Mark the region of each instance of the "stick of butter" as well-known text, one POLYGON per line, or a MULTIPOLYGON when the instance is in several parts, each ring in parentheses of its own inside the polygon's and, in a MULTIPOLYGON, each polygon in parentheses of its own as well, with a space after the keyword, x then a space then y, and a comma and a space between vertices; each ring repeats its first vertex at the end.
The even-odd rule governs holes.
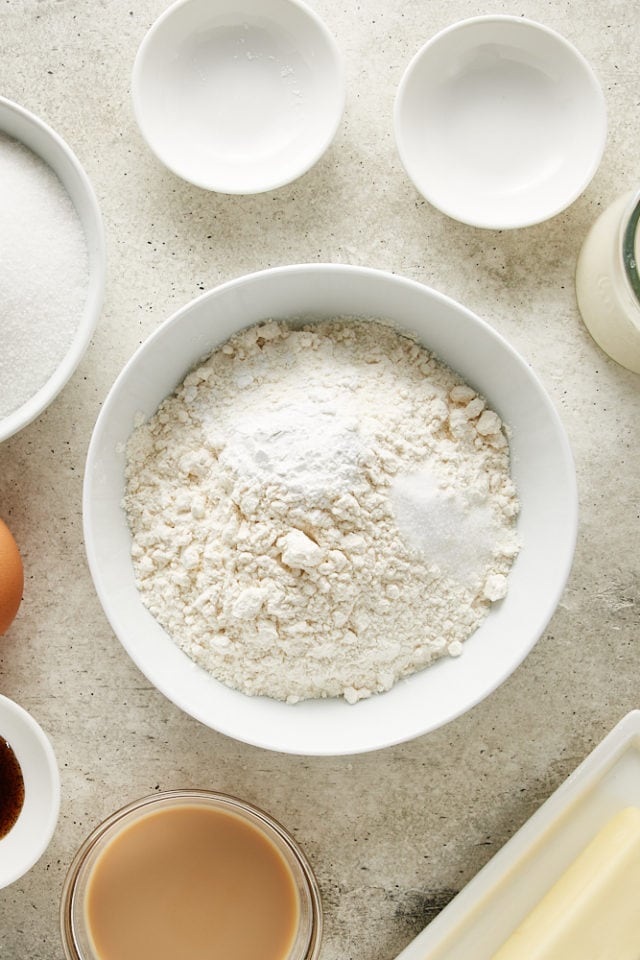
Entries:
POLYGON ((640 809, 628 806, 607 822, 494 956, 492 960, 640 960, 640 809))

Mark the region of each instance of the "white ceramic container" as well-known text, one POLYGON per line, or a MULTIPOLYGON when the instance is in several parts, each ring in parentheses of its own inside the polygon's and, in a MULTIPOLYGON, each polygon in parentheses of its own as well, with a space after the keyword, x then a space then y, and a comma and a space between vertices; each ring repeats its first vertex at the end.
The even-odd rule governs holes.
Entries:
POLYGON ((606 138, 606 110, 604 97, 593 71, 581 54, 558 33, 533 21, 513 16, 482 16, 453 24, 429 40, 416 54, 404 73, 396 95, 394 122, 397 147, 405 169, 419 192, 434 206, 455 219, 474 226, 497 229, 522 227, 546 220, 567 207, 587 186, 599 165, 606 138))
POLYGON ((297 754, 345 754, 377 749, 433 730, 472 707, 505 680, 532 648, 555 609, 572 563, 577 521, 577 497, 573 461, 563 427, 541 383, 524 360, 491 327, 461 305, 423 285, 389 273, 354 266, 306 264, 272 269, 243 277, 209 291, 168 319, 136 352, 118 378, 104 404, 94 430, 87 459, 83 503, 85 541, 89 563, 99 597, 117 636, 146 677, 186 712, 223 733, 263 747, 297 754), (241 328, 268 318, 315 318, 350 315, 386 319, 416 336, 482 394, 512 430, 513 472, 522 506, 518 524, 523 546, 511 571, 507 599, 495 605, 477 632, 467 640, 461 658, 447 658, 395 685, 390 691, 352 705, 337 699, 301 702, 294 706, 262 697, 249 697, 217 682, 178 648, 145 608, 136 587, 130 554, 131 538, 121 502, 124 491, 125 445, 139 413, 148 418, 197 361, 241 328))
POLYGON ((582 763, 430 924, 402 952, 396 960, 492 960, 496 952, 606 823, 627 806, 640 806, 640 711, 636 710, 626 715, 582 763))
POLYGON ((172 172, 202 188, 230 194, 253 194, 278 188, 304 174, 320 157, 332 141, 343 112, 345 92, 343 62, 331 33, 317 15, 300 0, 179 0, 162 14, 142 41, 133 67, 132 90, 134 112, 142 134, 152 151, 172 172))
POLYGON ((0 441, 13 435, 41 414, 66 384, 82 359, 95 328, 103 304, 106 266, 106 247, 102 217, 92 185, 74 153, 56 132, 30 111, 0 96, 0 132, 22 143, 43 160, 58 177, 74 205, 83 228, 87 245, 89 265, 89 286, 83 314, 78 319, 78 326, 65 356, 46 382, 22 405, 0 420, 0 441))
POLYGON ((5 887, 22 877, 40 858, 48 847, 57 823, 60 801, 60 784, 58 767, 50 741, 42 729, 26 710, 5 696, 0 695, 0 735, 10 746, 19 764, 24 782, 24 803, 15 824, 0 840, 0 887, 5 887))

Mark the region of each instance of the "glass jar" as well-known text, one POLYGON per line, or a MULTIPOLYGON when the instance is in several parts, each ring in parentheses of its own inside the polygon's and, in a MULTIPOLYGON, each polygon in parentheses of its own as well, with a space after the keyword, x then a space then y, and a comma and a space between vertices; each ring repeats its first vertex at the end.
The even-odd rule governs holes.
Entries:
MULTIPOLYGON (((101 857, 124 832, 152 814, 180 810, 206 810, 230 815, 257 831, 279 854, 292 881, 297 898, 295 924, 289 947, 282 956, 282 960, 316 960, 319 954, 322 925, 321 904, 317 883, 307 859, 297 844, 278 822, 259 809, 237 798, 202 790, 178 790, 144 797, 115 812, 94 830, 79 849, 69 869, 63 889, 60 915, 62 939, 66 960, 104 960, 106 955, 95 944, 88 907, 90 887, 96 866, 101 857)), ((168 914, 173 908, 165 903, 164 910, 168 914)), ((232 889, 242 890, 237 884, 232 889)), ((247 924, 252 918, 247 915, 247 924)))
POLYGON ((640 192, 634 191, 617 198, 597 219, 586 236, 578 258, 576 273, 576 296, 583 321, 594 339, 607 354, 620 364, 636 373, 640 373, 640 277, 638 269, 640 202, 640 192))

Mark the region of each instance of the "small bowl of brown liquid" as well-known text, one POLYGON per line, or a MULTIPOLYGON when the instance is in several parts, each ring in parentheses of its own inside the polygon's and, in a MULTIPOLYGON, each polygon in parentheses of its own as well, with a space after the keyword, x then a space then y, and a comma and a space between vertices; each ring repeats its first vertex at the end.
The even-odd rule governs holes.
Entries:
POLYGON ((299 846, 280 824, 258 808, 233 797, 208 791, 180 790, 147 796, 115 812, 86 839, 71 865, 63 889, 61 909, 62 939, 67 960, 191 960, 207 956, 235 960, 315 960, 319 953, 322 926, 320 896, 311 867, 299 846))
POLYGON ((52 747, 45 733, 29 713, 7 697, 0 695, 0 888, 7 886, 23 876, 40 858, 48 846, 57 823, 60 801, 60 785, 58 767, 52 747))

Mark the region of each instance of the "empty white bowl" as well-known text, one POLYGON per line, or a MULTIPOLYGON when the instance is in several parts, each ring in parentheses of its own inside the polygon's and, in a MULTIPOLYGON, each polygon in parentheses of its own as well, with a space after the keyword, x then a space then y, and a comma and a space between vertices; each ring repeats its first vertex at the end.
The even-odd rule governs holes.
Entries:
MULTIPOLYGON (((58 177, 74 205, 84 231, 88 254, 89 274, 88 290, 83 313, 79 316, 75 333, 62 360, 45 383, 35 385, 33 394, 17 408, 0 420, 0 441, 13 435, 41 414, 63 388, 77 367, 85 352, 95 328, 103 304, 106 266, 106 248, 102 218, 93 188, 82 166, 70 148, 54 130, 32 113, 8 99, 0 97, 0 133, 20 142, 45 162, 58 177)), ((37 231, 39 225, 35 222, 32 230, 37 231)))
POLYGON ((0 695, 0 737, 9 744, 20 766, 24 782, 24 804, 15 824, 0 840, 0 888, 8 886, 26 873, 40 858, 48 846, 57 823, 60 801, 60 786, 58 766, 51 744, 42 729, 26 710, 5 696, 0 695))
POLYGON ((143 40, 134 63, 132 89, 134 112, 143 137, 160 160, 177 175, 203 188, 229 194, 252 194, 278 188, 302 175, 319 159, 333 138, 343 112, 345 93, 343 65, 334 39, 320 18, 300 0, 178 0, 157 20, 143 40))
POLYGON ((523 227, 546 220, 569 206, 589 184, 600 162, 606 138, 606 109, 603 93, 589 64, 569 42, 551 29, 529 20, 510 16, 484 16, 456 23, 429 40, 412 59, 397 90, 394 114, 395 136, 400 159, 418 191, 435 207, 455 219, 474 226, 497 229, 523 227))
POLYGON ((349 265, 305 264, 267 270, 231 281, 208 292, 178 311, 152 334, 124 367, 103 405, 90 444, 85 475, 83 501, 84 532, 89 565, 100 600, 118 638, 145 676, 178 706, 207 725, 237 739, 271 749, 300 754, 348 754, 381 748, 435 729, 470 708, 506 679, 534 645, 555 609, 571 566, 577 525, 577 500, 574 468, 566 436, 550 399, 529 366, 491 327, 462 306, 422 284, 388 273, 349 265), (251 697, 221 684, 183 653, 147 610, 136 587, 131 555, 131 536, 122 504, 125 487, 125 445, 140 414, 148 418, 201 358, 243 327, 270 318, 324 318, 338 316, 386 318, 402 330, 410 331, 485 396, 512 431, 512 468, 521 504, 518 526, 523 545, 511 571, 507 597, 493 607, 458 659, 448 657, 396 684, 391 690, 351 706, 343 699, 309 700, 293 705, 264 697, 251 697))

